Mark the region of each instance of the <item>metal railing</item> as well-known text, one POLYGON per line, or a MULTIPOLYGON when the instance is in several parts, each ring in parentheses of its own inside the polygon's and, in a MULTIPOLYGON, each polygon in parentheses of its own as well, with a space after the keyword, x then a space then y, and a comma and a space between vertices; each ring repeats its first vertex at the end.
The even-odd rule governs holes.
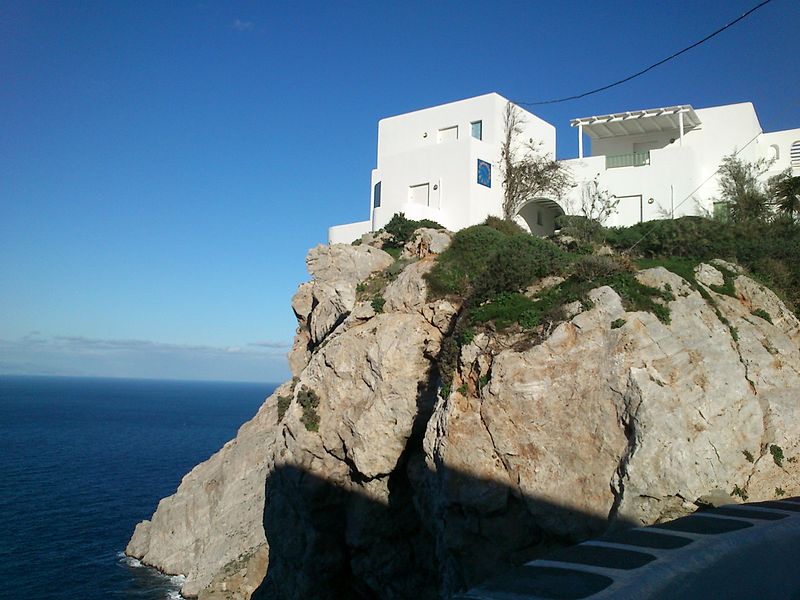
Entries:
POLYGON ((644 166, 650 164, 650 151, 639 152, 617 155, 606 155, 606 169, 633 166, 644 166))

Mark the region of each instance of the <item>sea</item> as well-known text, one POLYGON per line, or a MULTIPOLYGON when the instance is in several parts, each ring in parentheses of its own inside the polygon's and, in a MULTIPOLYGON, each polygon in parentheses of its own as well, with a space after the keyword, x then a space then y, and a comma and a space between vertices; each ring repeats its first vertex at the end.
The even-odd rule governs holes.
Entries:
POLYGON ((180 599, 181 577, 168 577, 122 554, 137 522, 151 516, 161 498, 174 493, 183 475, 218 450, 257 410, 274 388, 274 384, 51 377, 0 376, 0 599, 21 600, 180 599))

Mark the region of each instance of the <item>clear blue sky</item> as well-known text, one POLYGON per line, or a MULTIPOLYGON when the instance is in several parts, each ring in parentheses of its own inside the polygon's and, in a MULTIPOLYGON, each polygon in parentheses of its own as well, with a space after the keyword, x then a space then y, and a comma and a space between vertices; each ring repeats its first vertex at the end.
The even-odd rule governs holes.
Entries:
MULTIPOLYGON (((529 101, 574 94, 619 79, 693 42, 749 9, 757 0, 645 2, 298 2, 6 2, 0 3, 0 372, 279 381, 288 375, 285 358, 296 325, 288 302, 297 284, 307 278, 303 259, 308 248, 325 240, 329 225, 365 219, 368 213, 370 170, 374 167, 378 118, 493 91, 514 100, 529 101)), ((704 45, 630 83, 585 99, 531 110, 557 127, 559 157, 576 156, 577 144, 570 117, 686 103, 701 107, 752 100, 766 132, 800 126, 800 65, 797 48, 800 1, 777 0, 704 45)))

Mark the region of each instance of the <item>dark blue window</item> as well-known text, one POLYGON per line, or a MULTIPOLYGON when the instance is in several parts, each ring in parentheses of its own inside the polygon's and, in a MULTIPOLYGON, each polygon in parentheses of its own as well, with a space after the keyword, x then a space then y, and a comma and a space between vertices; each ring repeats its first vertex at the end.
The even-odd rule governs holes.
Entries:
POLYGON ((373 204, 374 208, 377 208, 381 206, 381 182, 379 181, 374 185, 373 204))

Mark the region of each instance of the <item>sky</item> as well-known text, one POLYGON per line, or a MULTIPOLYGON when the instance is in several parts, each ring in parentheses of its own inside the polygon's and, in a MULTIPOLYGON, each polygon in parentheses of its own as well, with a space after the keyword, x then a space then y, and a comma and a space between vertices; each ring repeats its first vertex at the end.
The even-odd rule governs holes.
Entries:
MULTIPOLYGON (((618 80, 702 38, 755 5, 757 0, 625 1, 291 2, 21 1, 0 2, 0 374, 42 374, 279 382, 289 376, 286 359, 296 324, 289 302, 298 284, 308 278, 304 261, 307 249, 326 241, 327 227, 368 217, 370 173, 375 164, 378 119, 494 91, 516 102, 530 102, 572 95, 618 80)), ((701 107, 753 101, 765 132, 800 127, 800 71, 796 41, 800 1, 774 0, 746 19, 697 48, 629 83, 585 99, 528 108, 557 127, 557 158, 577 156, 577 139, 570 118, 679 104, 701 107)))

